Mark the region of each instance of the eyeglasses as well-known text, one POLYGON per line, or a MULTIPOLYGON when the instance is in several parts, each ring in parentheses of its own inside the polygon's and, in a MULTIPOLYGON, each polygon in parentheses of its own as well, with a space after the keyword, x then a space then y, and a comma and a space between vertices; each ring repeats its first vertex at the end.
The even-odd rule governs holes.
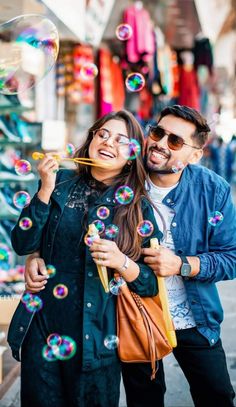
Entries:
POLYGON ((176 135, 172 133, 169 133, 164 129, 160 126, 156 125, 158 126, 150 126, 149 131, 149 135, 151 139, 157 142, 161 140, 166 134, 167 136, 167 144, 170 149, 173 150, 178 151, 176 150, 181 150, 183 146, 184 145, 200 150, 201 148, 190 145, 184 142, 184 139, 180 136, 176 135))
POLYGON ((92 132, 94 139, 95 137, 99 140, 103 142, 109 140, 112 136, 114 140, 114 141, 117 146, 125 146, 129 145, 130 141, 128 137, 120 134, 112 135, 110 131, 106 129, 97 129, 92 132))

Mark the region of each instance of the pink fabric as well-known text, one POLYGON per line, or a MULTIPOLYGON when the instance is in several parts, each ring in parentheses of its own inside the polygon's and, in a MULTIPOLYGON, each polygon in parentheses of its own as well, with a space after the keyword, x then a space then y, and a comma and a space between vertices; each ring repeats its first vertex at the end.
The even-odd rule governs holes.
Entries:
POLYGON ((155 50, 155 46, 154 39, 152 23, 150 17, 149 12, 143 8, 138 10, 134 5, 127 8, 124 13, 124 23, 128 24, 132 27, 133 31, 133 35, 126 43, 126 49, 127 55, 129 62, 134 63, 138 62, 141 58, 144 62, 150 60, 154 54, 155 50))

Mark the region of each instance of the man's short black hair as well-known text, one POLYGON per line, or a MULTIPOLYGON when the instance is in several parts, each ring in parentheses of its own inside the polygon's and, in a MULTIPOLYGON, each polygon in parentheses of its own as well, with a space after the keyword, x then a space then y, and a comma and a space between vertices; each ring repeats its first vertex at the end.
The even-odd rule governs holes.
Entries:
POLYGON ((191 135, 192 139, 196 142, 198 146, 202 148, 205 144, 207 142, 208 134, 210 131, 210 129, 205 118, 196 110, 192 108, 185 106, 178 105, 174 105, 165 108, 162 110, 158 119, 158 123, 164 116, 171 115, 176 117, 181 118, 189 122, 194 124, 196 127, 196 131, 191 135))

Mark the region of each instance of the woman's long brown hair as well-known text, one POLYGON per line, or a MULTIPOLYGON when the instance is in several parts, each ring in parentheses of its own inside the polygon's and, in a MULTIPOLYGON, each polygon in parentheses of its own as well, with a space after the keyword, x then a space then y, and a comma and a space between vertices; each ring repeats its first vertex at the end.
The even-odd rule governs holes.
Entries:
MULTIPOLYGON (((122 169, 121 173, 109 180, 110 185, 117 188, 122 185, 128 185, 134 192, 134 198, 130 204, 117 206, 115 213, 114 222, 119 228, 119 234, 115 240, 120 250, 134 260, 137 260, 141 254, 141 242, 142 238, 137 234, 137 224, 143 220, 141 205, 141 198, 145 197, 149 200, 145 187, 146 173, 143 162, 144 140, 142 130, 139 124, 132 114, 127 111, 124 110, 116 112, 112 112, 97 120, 94 124, 88 131, 88 136, 86 140, 79 150, 76 152, 75 157, 85 157, 89 158, 88 152, 93 136, 93 131, 99 129, 108 121, 113 119, 125 121, 128 137, 136 140, 140 143, 141 149, 141 153, 136 159, 131 161, 131 165, 126 164, 122 169)), ((91 170, 89 166, 78 165, 79 174, 85 177, 91 175, 91 170)), ((109 177, 109 169, 107 169, 108 175, 109 177)))

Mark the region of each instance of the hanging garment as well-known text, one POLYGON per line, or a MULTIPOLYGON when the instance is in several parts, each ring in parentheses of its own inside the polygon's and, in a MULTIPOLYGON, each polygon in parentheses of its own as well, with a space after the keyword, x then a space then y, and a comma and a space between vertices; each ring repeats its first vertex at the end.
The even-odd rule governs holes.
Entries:
POLYGON ((143 8, 139 9, 134 4, 125 10, 124 15, 124 23, 128 24, 132 27, 133 33, 132 37, 126 42, 126 51, 128 62, 135 63, 141 60, 145 61, 149 61, 152 57, 154 53, 155 49, 154 39, 153 34, 153 29, 151 19, 148 11, 143 8))
POLYGON ((180 89, 179 104, 181 105, 185 105, 197 109, 195 110, 200 110, 200 99, 199 90, 198 86, 196 73, 192 65, 183 65, 180 69, 180 89))
POLYGON ((193 50, 194 56, 194 66, 196 71, 199 65, 204 65, 208 67, 210 75, 211 73, 212 75, 213 63, 213 57, 212 48, 210 42, 208 38, 204 38, 198 39, 196 37, 193 50))

